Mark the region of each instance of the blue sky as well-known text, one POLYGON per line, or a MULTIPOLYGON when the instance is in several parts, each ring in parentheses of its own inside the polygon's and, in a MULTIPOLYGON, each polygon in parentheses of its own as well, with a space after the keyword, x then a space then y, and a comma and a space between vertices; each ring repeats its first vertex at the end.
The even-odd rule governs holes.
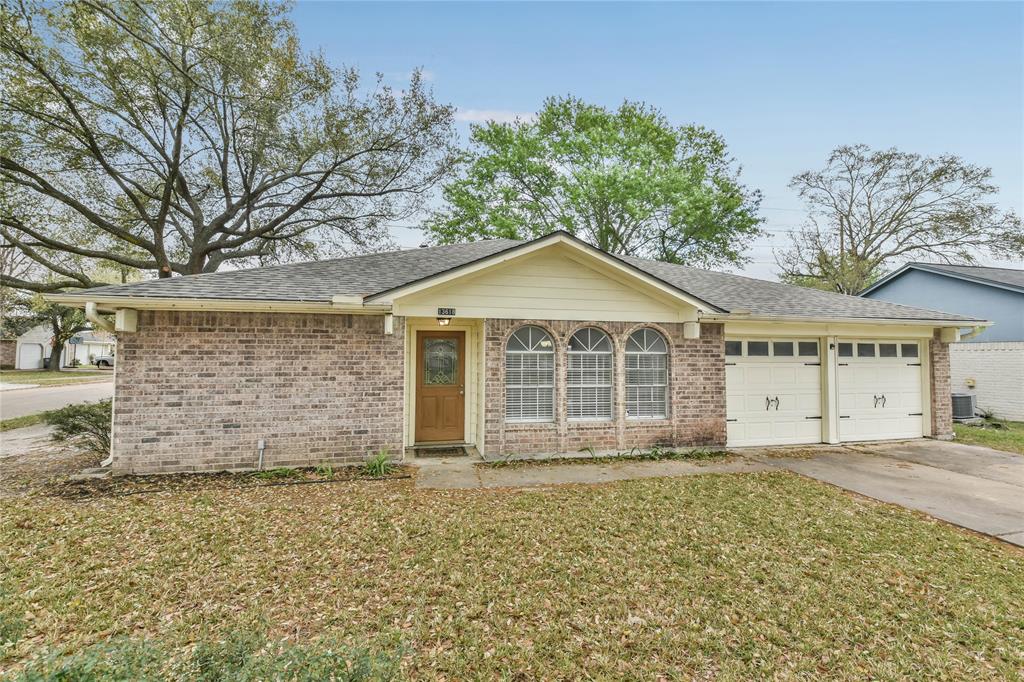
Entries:
MULTIPOLYGON (((763 213, 772 234, 756 244, 745 272, 756 277, 774 276, 773 248, 783 246, 803 215, 801 205, 787 185, 794 173, 823 166, 829 150, 842 143, 861 143, 927 154, 952 153, 993 169, 1001 205, 1021 213, 1024 202, 1024 9, 1023 3, 434 3, 345 3, 300 1, 292 13, 305 49, 321 49, 334 64, 355 66, 368 75, 380 70, 398 86, 415 66, 425 69, 438 99, 458 106, 463 139, 473 117, 535 111, 545 96, 570 93, 612 107, 627 98, 658 106, 674 123, 700 123, 722 133, 743 170, 744 182, 764 192, 763 213)), ((394 235, 403 246, 419 243, 418 232, 395 228, 394 235)))

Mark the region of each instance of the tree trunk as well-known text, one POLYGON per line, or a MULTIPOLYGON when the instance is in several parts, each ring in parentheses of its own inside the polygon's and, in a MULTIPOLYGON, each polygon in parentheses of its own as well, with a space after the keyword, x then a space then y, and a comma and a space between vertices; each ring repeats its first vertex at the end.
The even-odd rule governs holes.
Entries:
POLYGON ((55 338, 55 342, 51 348, 51 352, 48 370, 52 372, 62 372, 61 361, 60 362, 63 347, 63 343, 57 343, 55 338))

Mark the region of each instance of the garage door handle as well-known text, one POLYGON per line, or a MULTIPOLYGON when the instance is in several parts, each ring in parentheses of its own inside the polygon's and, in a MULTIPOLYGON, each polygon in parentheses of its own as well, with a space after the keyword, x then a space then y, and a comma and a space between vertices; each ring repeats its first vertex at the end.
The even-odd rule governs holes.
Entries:
POLYGON ((775 410, 778 411, 780 402, 778 396, 775 396, 774 401, 775 406, 775 410))

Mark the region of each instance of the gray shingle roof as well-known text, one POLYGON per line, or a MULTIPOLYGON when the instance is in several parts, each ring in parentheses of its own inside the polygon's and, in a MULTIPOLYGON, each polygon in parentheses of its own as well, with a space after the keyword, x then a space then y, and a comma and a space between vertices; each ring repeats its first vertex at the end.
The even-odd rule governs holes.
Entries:
MULTIPOLYGON (((335 296, 368 296, 418 281, 526 243, 502 238, 462 244, 405 250, 313 262, 178 277, 98 288, 74 294, 82 300, 123 297, 328 302, 335 296)), ((787 316, 791 317, 970 321, 974 319, 941 312, 918 309, 887 302, 832 293, 632 257, 620 257, 628 264, 724 311, 749 311, 752 316, 787 316)))
POLYGON ((1024 289, 1024 269, 999 268, 995 267, 920 263, 909 263, 909 267, 919 267, 923 269, 945 272, 975 280, 982 280, 998 284, 1024 289))
POLYGON ((177 277, 90 289, 84 296, 163 298, 185 298, 282 301, 330 302, 333 296, 364 296, 386 290, 431 276, 516 246, 520 241, 498 239, 453 245, 378 253, 335 259, 177 277))

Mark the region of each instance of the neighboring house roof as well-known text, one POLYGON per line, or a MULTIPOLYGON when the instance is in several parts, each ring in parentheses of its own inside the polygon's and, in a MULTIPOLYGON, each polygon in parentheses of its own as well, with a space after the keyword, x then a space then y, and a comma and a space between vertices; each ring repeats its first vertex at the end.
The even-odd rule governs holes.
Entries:
POLYGON ((770 317, 965 322, 982 322, 979 319, 755 279, 633 257, 617 256, 605 253, 561 231, 529 242, 501 239, 406 250, 295 264, 186 276, 104 287, 49 297, 62 302, 125 299, 174 299, 292 302, 330 302, 338 297, 359 297, 366 300, 468 268, 492 259, 505 258, 544 240, 559 239, 623 264, 626 268, 705 303, 714 312, 770 317))
POLYGON ((1024 293, 1024 269, 1001 268, 981 266, 953 265, 911 262, 898 269, 862 291, 859 295, 863 296, 878 289, 912 269, 932 273, 985 285, 1024 293))

